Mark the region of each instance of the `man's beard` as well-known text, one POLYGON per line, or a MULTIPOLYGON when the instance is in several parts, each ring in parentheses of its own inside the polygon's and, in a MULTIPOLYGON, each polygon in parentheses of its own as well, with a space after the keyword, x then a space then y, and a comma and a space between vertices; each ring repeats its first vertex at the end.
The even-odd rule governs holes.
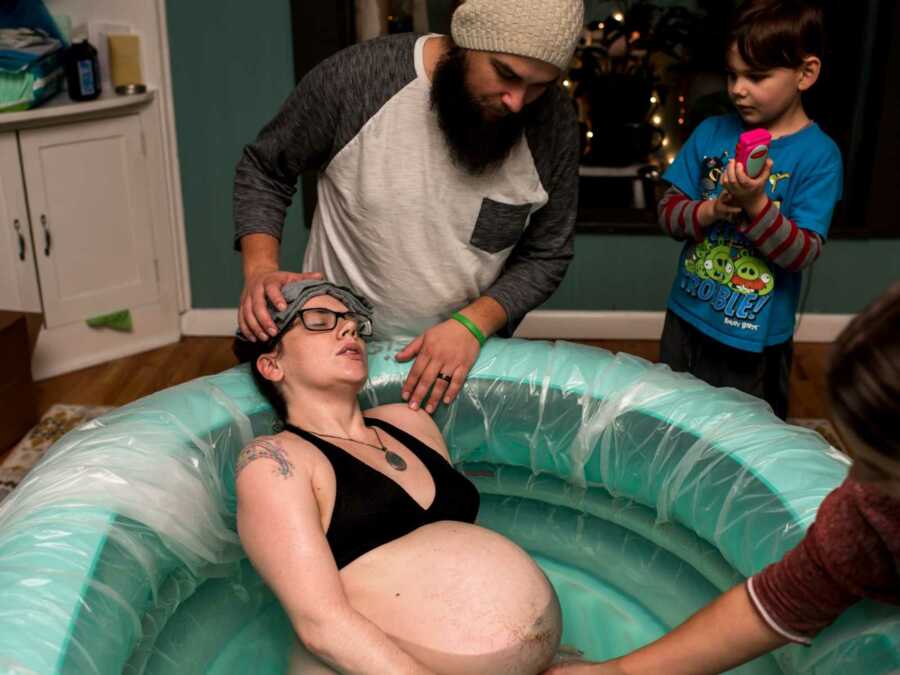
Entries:
POLYGON ((451 157, 456 164, 473 174, 478 175, 503 162, 521 138, 524 130, 534 115, 533 104, 527 105, 518 113, 510 113, 495 119, 486 119, 483 106, 473 98, 466 86, 466 51, 454 45, 438 63, 434 71, 431 92, 431 106, 436 111, 437 119, 450 151, 451 157))

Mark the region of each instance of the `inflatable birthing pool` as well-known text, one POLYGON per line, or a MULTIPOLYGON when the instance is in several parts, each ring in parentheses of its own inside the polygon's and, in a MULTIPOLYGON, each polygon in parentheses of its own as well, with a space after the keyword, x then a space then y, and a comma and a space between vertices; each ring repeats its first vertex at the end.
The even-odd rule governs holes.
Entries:
MULTIPOLYGON (((780 423, 763 403, 732 390, 718 389, 634 357, 566 343, 491 340, 486 344, 457 402, 435 414, 456 462, 483 493, 479 522, 512 538, 532 554, 556 587, 564 612, 564 643, 595 659, 613 657, 656 638, 729 587, 777 559, 799 542, 824 496, 845 478, 849 462, 814 432, 780 423)), ((234 458, 250 437, 272 431, 274 415, 254 387, 247 367, 173 387, 102 416, 64 437, 0 508, 0 673, 282 673, 294 637, 284 612, 244 557, 235 532, 234 458)), ((806 647, 789 646, 738 669, 742 673, 880 674, 900 670, 900 615, 895 608, 863 601, 806 647)), ((394 362, 397 344, 373 343, 370 350, 370 381, 361 395, 363 407, 400 400, 400 385, 409 366, 394 362)))

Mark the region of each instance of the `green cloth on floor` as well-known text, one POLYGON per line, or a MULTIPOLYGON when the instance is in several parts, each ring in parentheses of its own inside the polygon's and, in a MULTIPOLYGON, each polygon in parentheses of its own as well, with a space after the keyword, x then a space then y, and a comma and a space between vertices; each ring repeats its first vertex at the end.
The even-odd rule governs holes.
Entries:
POLYGON ((133 328, 132 318, 129 310, 126 309, 88 319, 86 322, 89 327, 96 328, 108 328, 119 331, 126 332, 131 332, 133 328))

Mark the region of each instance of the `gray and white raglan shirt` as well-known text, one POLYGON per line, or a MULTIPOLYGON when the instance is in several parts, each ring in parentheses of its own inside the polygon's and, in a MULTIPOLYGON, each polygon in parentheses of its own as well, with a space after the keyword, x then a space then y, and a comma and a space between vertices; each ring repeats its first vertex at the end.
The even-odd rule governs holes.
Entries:
POLYGON ((280 238, 286 212, 302 170, 318 170, 318 202, 303 263, 303 271, 321 271, 329 281, 351 286, 374 302, 377 336, 384 339, 415 336, 484 294, 495 299, 507 312, 509 335, 528 311, 545 301, 561 282, 572 255, 577 193, 578 142, 576 121, 570 99, 554 86, 538 102, 537 116, 503 164, 476 177, 453 163, 430 102, 430 83, 423 65, 424 38, 409 34, 384 37, 356 45, 325 60, 304 77, 274 118, 245 149, 237 166, 234 191, 235 247, 243 236, 260 232, 280 238))

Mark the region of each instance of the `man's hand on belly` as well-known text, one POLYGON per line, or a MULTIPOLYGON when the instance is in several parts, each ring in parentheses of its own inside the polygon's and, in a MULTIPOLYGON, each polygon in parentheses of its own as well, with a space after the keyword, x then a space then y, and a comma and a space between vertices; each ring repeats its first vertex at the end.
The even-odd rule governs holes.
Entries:
POLYGON ((427 413, 433 413, 442 399, 445 405, 451 403, 459 392, 480 352, 479 342, 467 328, 457 321, 451 319, 435 325, 416 338, 396 355, 397 360, 403 362, 415 357, 415 361, 402 388, 402 397, 414 409, 418 408, 431 389, 431 394, 424 407, 427 413))

